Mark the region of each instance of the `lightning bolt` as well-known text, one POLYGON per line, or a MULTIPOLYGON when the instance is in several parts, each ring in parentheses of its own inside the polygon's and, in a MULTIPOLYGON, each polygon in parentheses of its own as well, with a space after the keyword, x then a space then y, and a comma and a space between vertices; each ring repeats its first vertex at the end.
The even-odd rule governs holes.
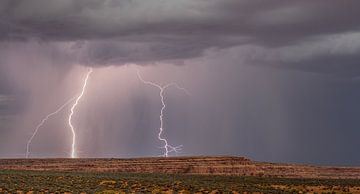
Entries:
POLYGON ((182 90, 187 94, 190 95, 190 94, 186 89, 179 86, 178 84, 174 83, 170 83, 163 86, 160 85, 153 82, 147 81, 143 79, 138 69, 136 69, 137 73, 137 76, 142 83, 153 86, 159 89, 159 93, 162 105, 162 107, 160 111, 160 117, 159 115, 160 123, 159 131, 158 135, 158 139, 164 143, 163 147, 160 147, 164 149, 164 154, 161 156, 168 157, 171 152, 175 152, 176 154, 180 152, 183 146, 184 145, 174 146, 173 146, 169 144, 167 139, 163 137, 162 136, 162 135, 164 131, 164 112, 166 108, 164 93, 166 89, 174 85, 177 89, 182 90))
POLYGON ((68 123, 72 133, 72 139, 71 154, 71 158, 75 158, 77 157, 76 148, 76 132, 74 127, 72 123, 72 119, 74 114, 75 109, 77 106, 79 102, 83 96, 85 92, 88 80, 90 76, 93 71, 92 67, 91 69, 90 67, 85 77, 81 93, 79 95, 76 99, 74 104, 72 105, 69 116, 68 121, 68 123))
POLYGON ((71 102, 76 98, 74 97, 73 97, 61 106, 55 111, 49 114, 45 117, 41 121, 36 127, 32 134, 32 135, 29 139, 26 146, 26 158, 29 158, 30 154, 30 145, 33 139, 36 135, 39 129, 44 125, 47 120, 58 113, 62 110, 71 102))

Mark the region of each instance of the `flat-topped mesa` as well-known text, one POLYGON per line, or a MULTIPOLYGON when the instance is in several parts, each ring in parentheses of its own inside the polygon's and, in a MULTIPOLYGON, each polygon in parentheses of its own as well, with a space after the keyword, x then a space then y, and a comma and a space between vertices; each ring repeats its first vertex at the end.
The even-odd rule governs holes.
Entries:
POLYGON ((139 158, 119 159, 115 158, 107 159, 100 158, 62 159, 50 158, 52 159, 4 159, 0 160, 0 169, 38 170, 45 170, 60 171, 64 170, 69 171, 96 171, 127 172, 172 173, 190 173, 189 169, 195 169, 222 166, 242 165, 251 164, 250 160, 243 157, 213 156, 211 157, 201 156, 195 157, 159 157, 139 158))
POLYGON ((198 156, 194 157, 156 157, 142 158, 120 159, 115 158, 109 159, 96 158, 66 159, 4 159, 0 160, 0 170, 26 170, 49 171, 54 171, 93 172, 106 172, 129 173, 158 173, 181 174, 216 175, 251 176, 280 177, 299 178, 345 178, 360 179, 360 168, 354 167, 326 167, 306 165, 284 164, 278 164, 252 161, 243 157, 221 156, 198 156))
POLYGON ((212 157, 201 156, 197 157, 166 157, 168 158, 160 157, 142 158, 120 159, 75 159, 16 159, 0 160, 0 169, 27 170, 56 171, 70 171, 89 172, 93 171, 100 172, 118 172, 151 173, 177 173, 200 174, 222 174, 230 173, 233 166, 244 165, 249 165, 251 161, 243 157, 212 157))

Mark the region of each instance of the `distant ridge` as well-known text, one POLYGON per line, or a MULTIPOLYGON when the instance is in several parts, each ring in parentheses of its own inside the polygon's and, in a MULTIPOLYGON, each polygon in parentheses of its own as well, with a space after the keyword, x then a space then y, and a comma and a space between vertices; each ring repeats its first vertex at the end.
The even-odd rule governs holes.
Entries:
POLYGON ((162 157, 134 158, 123 159, 115 158, 89 158, 71 159, 65 158, 43 159, 0 159, 0 170, 24 170, 47 171, 61 171, 84 172, 115 172, 138 173, 165 173, 188 174, 211 175, 253 176, 268 177, 303 178, 318 178, 341 179, 360 179, 360 167, 326 167, 310 165, 286 164, 281 164, 252 161, 244 157, 222 156, 188 156, 184 157, 170 157, 166 158, 162 157))

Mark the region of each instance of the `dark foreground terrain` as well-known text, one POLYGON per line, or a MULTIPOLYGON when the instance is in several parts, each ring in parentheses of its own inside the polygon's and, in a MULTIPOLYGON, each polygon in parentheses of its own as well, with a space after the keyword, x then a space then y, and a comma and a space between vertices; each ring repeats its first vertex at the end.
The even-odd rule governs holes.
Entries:
POLYGON ((256 162, 240 157, 176 157, 174 158, 148 158, 126 159, 12 159, 0 160, 0 193, 110 193, 229 193, 334 193, 360 193, 360 168, 336 167, 322 167, 305 165, 277 164, 256 162))

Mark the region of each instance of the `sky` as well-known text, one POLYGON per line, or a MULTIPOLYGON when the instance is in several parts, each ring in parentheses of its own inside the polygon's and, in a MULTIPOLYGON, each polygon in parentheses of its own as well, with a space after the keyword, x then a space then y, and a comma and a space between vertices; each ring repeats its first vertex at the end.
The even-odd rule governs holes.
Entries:
MULTIPOLYGON (((168 88, 165 92, 164 135, 172 145, 184 145, 180 155, 226 155, 243 156, 259 161, 300 163, 323 165, 344 165, 359 166, 360 129, 360 65, 360 22, 359 1, 330 1, 230 0, 64 0, 1 0, 0 5, 0 158, 11 158, 24 157, 27 142, 36 126, 43 118, 80 92, 88 68, 94 68, 84 95, 76 108, 73 121, 77 135, 77 148, 79 157, 117 157, 121 158, 155 156, 162 154, 161 143, 157 138, 161 105, 158 89, 142 83, 135 74, 138 69, 144 79, 161 84, 175 82, 189 91, 191 96, 175 88, 168 88)), ((71 142, 71 132, 67 122, 71 106, 67 106, 40 128, 31 145, 31 157, 69 157, 71 142)))

